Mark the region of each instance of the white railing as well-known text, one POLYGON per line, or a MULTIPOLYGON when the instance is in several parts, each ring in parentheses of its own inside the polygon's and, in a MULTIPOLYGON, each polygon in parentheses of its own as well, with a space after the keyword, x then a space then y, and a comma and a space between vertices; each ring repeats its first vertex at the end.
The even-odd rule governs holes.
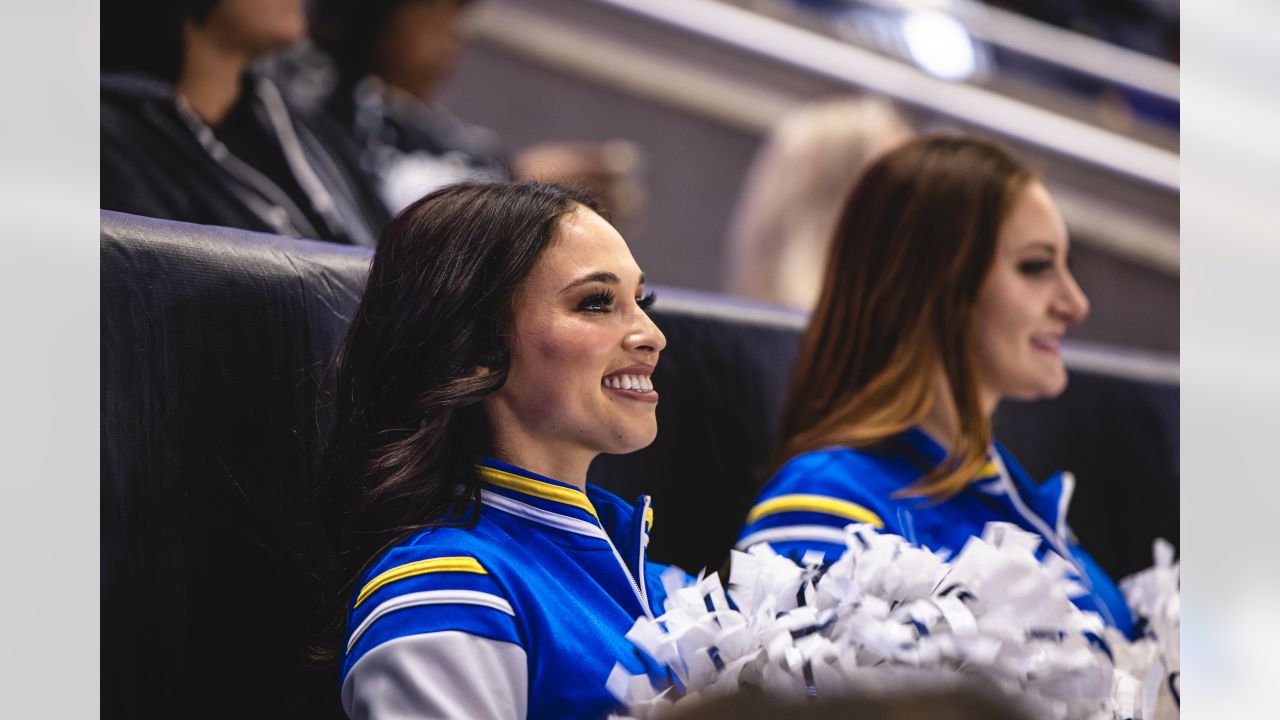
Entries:
POLYGON ((1027 144, 1174 192, 1180 189, 1178 154, 982 88, 940 80, 905 64, 801 27, 714 0, 593 0, 598 3, 748 52, 897 100, 1027 144))

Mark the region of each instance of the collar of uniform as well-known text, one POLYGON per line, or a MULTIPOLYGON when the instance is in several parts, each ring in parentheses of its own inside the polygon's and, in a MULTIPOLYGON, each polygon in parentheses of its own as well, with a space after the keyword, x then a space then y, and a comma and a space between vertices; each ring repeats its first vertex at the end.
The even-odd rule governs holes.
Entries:
MULTIPOLYGON (((1037 483, 1005 447, 998 442, 993 442, 995 450, 1005 466, 1016 491, 1024 503, 1051 528, 1060 536, 1066 538, 1066 516, 1074 485, 1074 478, 1068 473, 1057 473, 1042 483, 1037 483)), ((903 434, 903 439, 910 450, 933 467, 943 461, 947 453, 941 445, 919 427, 912 427, 903 434)), ((998 475, 992 481, 983 476, 970 485, 970 489, 989 495, 997 496, 1005 494, 997 489, 1001 484, 998 475)))
MULTIPOLYGON (((1007 469, 1018 492, 1035 512, 1054 526, 1058 525, 1062 495, 1065 488, 1061 475, 1056 475, 1044 483, 1036 483, 1009 452, 998 441, 993 446, 1007 469)), ((912 427, 903 434, 903 439, 912 452, 928 463, 928 467, 934 467, 943 461, 947 454, 946 449, 920 427, 912 427)), ((991 495, 1003 495, 997 469, 989 462, 970 486, 975 490, 991 495)))
POLYGON ((615 539, 631 537, 636 534, 629 531, 638 519, 638 512, 646 512, 643 520, 645 533, 652 525, 652 508, 648 506, 648 496, 642 494, 634 505, 628 503, 617 495, 595 485, 590 484, 586 485, 586 494, 596 509, 601 523, 615 539), (615 527, 620 532, 614 533, 615 527))
POLYGON ((947 453, 944 448, 921 428, 917 426, 908 429, 902 434, 902 438, 911 452, 919 458, 927 467, 932 468, 943 462, 947 453))
POLYGON ((1059 534, 1066 536, 1066 518, 1068 507, 1074 488, 1074 477, 1069 473, 1057 472, 1044 482, 1037 483, 1002 444, 996 443, 996 448, 1009 473, 1012 480, 1020 495, 1031 509, 1059 534))
POLYGON ((510 498, 542 510, 584 521, 600 526, 600 518, 590 498, 579 488, 487 456, 477 466, 477 470, 488 491, 510 498))

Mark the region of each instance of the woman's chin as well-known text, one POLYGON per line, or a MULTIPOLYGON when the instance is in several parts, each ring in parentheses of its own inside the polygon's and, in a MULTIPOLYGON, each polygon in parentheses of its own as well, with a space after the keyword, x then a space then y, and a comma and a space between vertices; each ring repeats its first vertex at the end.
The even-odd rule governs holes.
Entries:
POLYGON ((637 428, 633 431, 619 437, 615 448, 605 451, 610 454, 625 455, 645 448, 653 443, 657 435, 656 420, 651 426, 643 428, 637 428))
POLYGON ((1066 389, 1068 382, 1065 372, 1061 377, 1045 383, 1035 391, 1028 394, 1027 400, 1046 400, 1055 398, 1060 396, 1066 389))

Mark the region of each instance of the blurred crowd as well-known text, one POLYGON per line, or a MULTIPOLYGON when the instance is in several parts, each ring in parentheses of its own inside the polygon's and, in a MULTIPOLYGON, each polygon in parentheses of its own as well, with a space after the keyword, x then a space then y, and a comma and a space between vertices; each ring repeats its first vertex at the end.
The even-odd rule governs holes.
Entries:
POLYGON ((371 247, 390 216, 436 187, 465 179, 532 179, 576 185, 597 196, 621 225, 639 209, 638 152, 627 140, 549 142, 508 154, 496 134, 458 118, 436 100, 461 53, 470 0, 182 0, 116 0, 103 7, 101 103, 101 208, 153 217, 238 228, 371 247))
MULTIPOLYGON (((546 142, 509 154, 497 134, 459 118, 438 100, 463 50, 466 24, 474 0, 113 0, 103 12, 101 99, 101 208, 139 215, 370 247, 389 218, 433 189, 455 181, 529 179, 579 186, 598 200, 613 224, 625 233, 645 210, 641 149, 631 140, 546 142)), ((800 108, 775 128, 758 154, 729 227, 730 292, 805 309, 812 306, 840 204, 867 163, 913 134, 905 119, 885 100, 843 97, 800 108)))

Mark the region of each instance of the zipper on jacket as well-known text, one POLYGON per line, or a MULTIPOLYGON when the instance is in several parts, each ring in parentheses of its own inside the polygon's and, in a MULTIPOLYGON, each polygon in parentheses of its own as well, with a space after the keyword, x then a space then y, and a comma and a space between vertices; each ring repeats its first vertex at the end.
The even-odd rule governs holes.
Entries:
MULTIPOLYGON (((557 513, 532 506, 514 499, 485 490, 481 492, 485 503, 501 511, 570 532, 602 539, 608 544, 642 608, 649 619, 655 619, 647 599, 647 595, 641 584, 637 582, 611 538, 600 524, 563 516, 557 513)), ((643 543, 640 551, 642 561, 644 552, 643 543)), ((643 563, 640 567, 643 579, 643 563)), ((648 500, 646 495, 646 510, 648 500)))
POLYGON ((650 496, 643 494, 640 514, 638 546, 638 557, 637 570, 639 574, 639 591, 647 612, 652 616, 652 611, 649 605, 645 581, 646 575, 645 569, 646 563, 645 557, 648 541, 648 531, 646 519, 648 515, 651 502, 650 496))
MULTIPOLYGON (((629 582, 647 617, 652 620, 656 619, 649 605, 644 589, 641 584, 636 581, 635 577, 626 565, 625 561, 607 533, 601 529, 604 538, 609 545, 613 553, 629 582)), ((640 566, 641 576, 643 580, 643 566, 640 566)), ((640 552, 643 559, 643 547, 640 552)))

